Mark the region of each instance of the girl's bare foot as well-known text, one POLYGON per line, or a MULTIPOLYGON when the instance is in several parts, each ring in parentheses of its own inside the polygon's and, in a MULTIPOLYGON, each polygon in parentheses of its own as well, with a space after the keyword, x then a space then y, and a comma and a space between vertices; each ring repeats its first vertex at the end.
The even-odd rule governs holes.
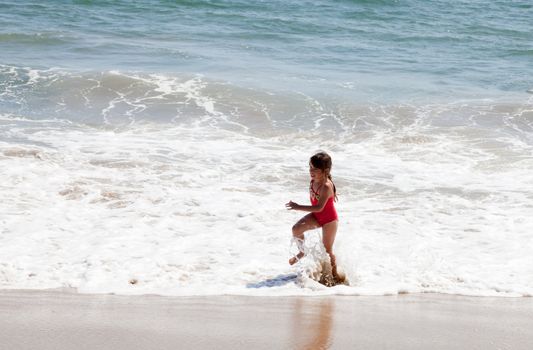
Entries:
POLYGON ((293 265, 301 259, 304 255, 303 251, 302 253, 301 251, 300 253, 290 259, 289 260, 289 264, 292 265, 293 265))

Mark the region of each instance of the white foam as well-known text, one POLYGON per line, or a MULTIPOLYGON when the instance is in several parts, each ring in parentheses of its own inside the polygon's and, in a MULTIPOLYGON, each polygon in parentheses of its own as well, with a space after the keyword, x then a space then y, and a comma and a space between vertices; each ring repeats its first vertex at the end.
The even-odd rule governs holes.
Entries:
MULTIPOLYGON (((19 124, 3 126, 0 147, 0 288, 45 288, 72 287, 84 292, 132 294, 197 295, 241 294, 249 295, 392 294, 407 292, 434 292, 474 295, 511 296, 533 295, 533 223, 530 218, 533 181, 530 145, 516 142, 513 151, 525 156, 519 161, 496 166, 499 159, 492 150, 476 146, 459 134, 421 134, 422 130, 406 129, 395 134, 381 133, 357 141, 321 138, 319 134, 297 133, 267 139, 206 126, 199 128, 155 125, 139 126, 120 133, 61 123, 49 126, 54 121, 25 123, 19 120, 19 124), (339 263, 352 285, 325 288, 304 277, 290 278, 302 267, 315 263, 306 257, 299 267, 289 267, 291 226, 303 213, 286 211, 283 204, 290 200, 307 203, 307 159, 316 148, 331 151, 335 163, 333 172, 340 198, 337 205, 341 221, 335 247, 339 263)), ((310 232, 307 244, 316 245, 320 240, 318 231, 310 232)))

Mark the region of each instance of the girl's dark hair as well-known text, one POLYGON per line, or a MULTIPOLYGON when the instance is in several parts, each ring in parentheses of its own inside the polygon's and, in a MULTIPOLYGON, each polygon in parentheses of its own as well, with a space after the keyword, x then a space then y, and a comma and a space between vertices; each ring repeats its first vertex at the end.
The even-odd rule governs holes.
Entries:
POLYGON ((335 184, 333 182, 331 174, 332 162, 331 157, 325 152, 318 152, 310 158, 310 164, 315 168, 320 169, 324 171, 328 179, 332 182, 334 191, 335 199, 336 200, 337 200, 337 196, 335 184))

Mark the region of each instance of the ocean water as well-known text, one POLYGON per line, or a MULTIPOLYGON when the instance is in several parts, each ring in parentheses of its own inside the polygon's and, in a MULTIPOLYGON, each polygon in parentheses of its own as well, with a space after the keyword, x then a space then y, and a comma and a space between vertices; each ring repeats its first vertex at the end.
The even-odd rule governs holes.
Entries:
POLYGON ((427 292, 488 296, 533 296, 533 4, 529 1, 344 0, 340 1, 150 1, 0 1, 0 288, 72 288, 88 293, 187 295, 380 295, 427 292), (326 150, 333 158, 333 177, 338 190, 339 227, 334 250, 350 284, 326 288, 309 277, 324 256, 318 229, 307 234, 306 247, 310 254, 294 267, 286 263, 296 247, 291 242, 291 227, 304 213, 284 210, 287 201, 308 203, 308 158, 317 150, 326 150))

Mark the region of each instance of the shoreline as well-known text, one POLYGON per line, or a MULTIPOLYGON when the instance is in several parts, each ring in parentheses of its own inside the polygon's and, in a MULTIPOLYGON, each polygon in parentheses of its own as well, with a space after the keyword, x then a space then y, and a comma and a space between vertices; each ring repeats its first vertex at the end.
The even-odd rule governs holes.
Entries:
POLYGON ((439 294, 403 294, 391 296, 340 296, 284 297, 238 296, 172 297, 152 295, 132 296, 105 294, 81 294, 70 291, 46 290, 0 290, 0 341, 9 349, 128 349, 331 349, 364 348, 369 349, 530 349, 533 339, 533 298, 470 297, 439 294))

